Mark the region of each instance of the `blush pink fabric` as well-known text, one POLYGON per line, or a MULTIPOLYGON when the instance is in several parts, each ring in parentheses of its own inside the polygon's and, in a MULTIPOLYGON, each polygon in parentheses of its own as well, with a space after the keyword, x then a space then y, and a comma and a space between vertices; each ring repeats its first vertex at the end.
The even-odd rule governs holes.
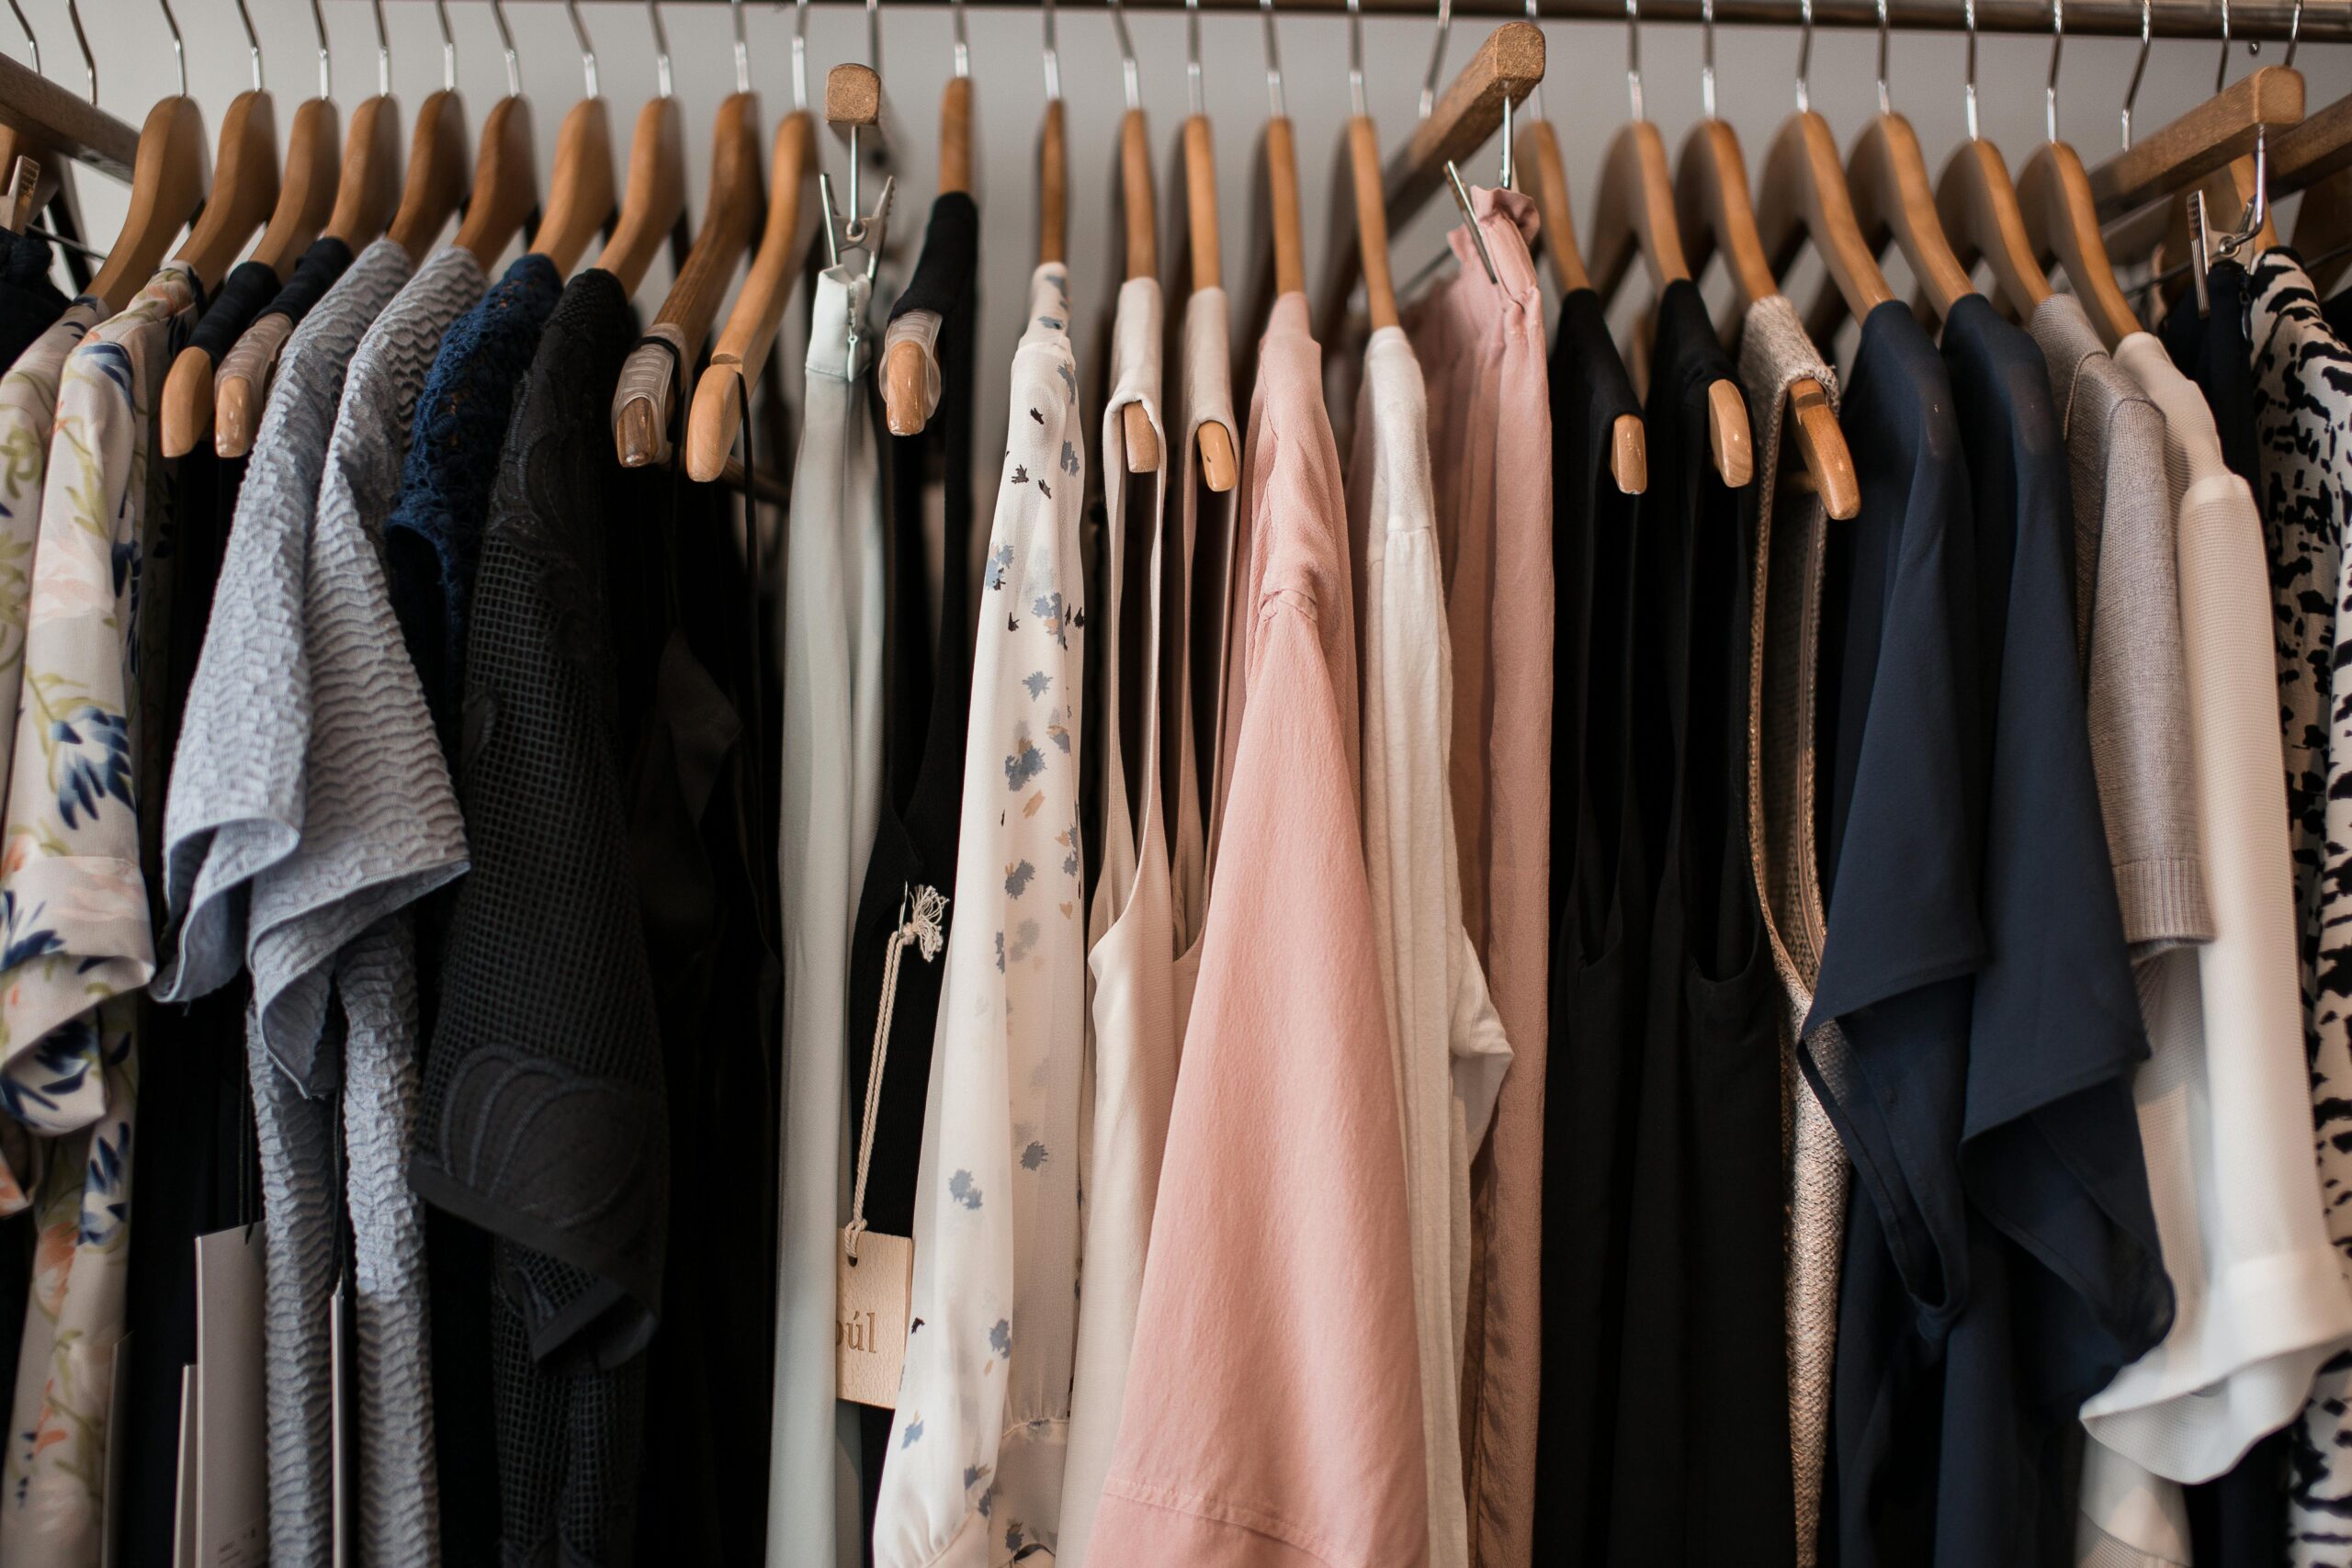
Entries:
POLYGON ((1424 1568, 1430 1547, 1400 1120, 1356 804, 1354 641, 1341 479, 1303 295, 1277 300, 1261 347, 1245 459, 1250 545, 1237 621, 1248 684, 1198 980, 1160 1177, 1120 1434, 1095 1529, 1091 1561, 1127 1568, 1424 1568))
POLYGON ((1540 1338, 1540 1246, 1549 934, 1550 785, 1554 607, 1550 420, 1542 301, 1528 242, 1537 229, 1533 203, 1516 192, 1473 189, 1473 207, 1500 283, 1490 279, 1468 230, 1451 233, 1460 274, 1411 311, 1406 325, 1427 378, 1438 532, 1445 570, 1454 678, 1452 769, 1465 926, 1477 947, 1514 1060, 1496 1103, 1491 1140, 1474 1173, 1473 1251, 1463 1416, 1472 1561, 1485 1568, 1523 1568, 1532 1557, 1540 1338))

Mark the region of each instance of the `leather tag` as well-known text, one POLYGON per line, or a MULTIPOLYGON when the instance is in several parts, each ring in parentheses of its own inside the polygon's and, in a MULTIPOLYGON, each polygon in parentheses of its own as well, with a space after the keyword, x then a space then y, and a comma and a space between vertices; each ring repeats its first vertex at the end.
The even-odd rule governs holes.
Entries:
POLYGON ((913 1244, 910 1238, 866 1231, 857 1236, 854 1260, 849 1253, 849 1233, 844 1230, 837 1258, 837 1314, 836 1335, 837 1391, 839 1398, 882 1408, 894 1408, 900 1383, 910 1305, 913 1244))

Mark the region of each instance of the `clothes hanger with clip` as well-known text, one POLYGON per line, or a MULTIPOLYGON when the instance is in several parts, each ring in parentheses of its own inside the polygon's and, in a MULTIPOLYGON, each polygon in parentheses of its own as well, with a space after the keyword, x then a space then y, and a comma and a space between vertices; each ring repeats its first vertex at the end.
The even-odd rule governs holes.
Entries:
POLYGON ((774 141, 766 220, 742 288, 714 348, 710 363, 697 380, 687 423, 686 466, 689 477, 701 483, 722 479, 735 465, 731 453, 748 405, 747 376, 765 365, 806 253, 800 220, 805 186, 815 172, 814 125, 808 106, 806 21, 808 0, 795 0, 792 50, 793 110, 779 124, 774 141))
MULTIPOLYGON (((1690 279, 1679 229, 1674 193, 1662 136, 1645 115, 1639 54, 1639 0, 1625 0, 1627 28, 1627 76, 1631 118, 1618 131, 1604 154, 1598 185, 1591 259, 1593 285, 1605 304, 1619 290, 1636 253, 1643 259, 1655 294, 1661 294, 1670 283, 1690 279)), ((1707 389, 1710 454, 1720 479, 1732 489, 1745 486, 1753 477, 1752 437, 1744 397, 1734 380, 1719 378, 1707 389)))
MULTIPOLYGON (((464 194, 465 164, 464 128, 454 85, 454 45, 440 0, 435 6, 444 36, 444 89, 427 97, 420 112, 406 186, 398 209, 393 206, 400 188, 398 103, 390 95, 390 54, 380 0, 370 0, 377 35, 378 93, 356 109, 333 208, 323 231, 356 251, 390 222, 390 236, 414 257, 435 237, 464 194), (413 245, 402 239, 404 219, 422 234, 413 245)), ((234 372, 213 379, 216 367, 203 363, 203 380, 210 391, 209 404, 199 404, 192 445, 210 423, 216 454, 230 460, 248 455, 254 441, 275 355, 262 365, 260 381, 234 372)), ((165 452, 172 457, 171 385, 166 382, 165 452)), ((172 371, 175 380, 187 362, 186 355, 172 371)), ((322 78, 331 73, 331 60, 322 59, 322 78)), ((323 24, 319 32, 324 56, 323 24)))
MULTIPOLYGON (((968 42, 962 0, 953 0, 953 71, 941 98, 939 194, 970 194, 970 118, 972 98, 968 42)), ((930 416, 930 390, 936 367, 935 348, 922 339, 903 336, 891 344, 885 354, 882 379, 887 428, 895 435, 910 436, 922 433, 930 416)))
MULTIPOLYGON (((2142 327, 2114 274, 2087 174, 2075 149, 2056 137, 2055 88, 2059 62, 2055 37, 2048 86, 2048 140, 2030 158, 2018 182, 2017 194, 2035 264, 2052 257, 2064 272, 2109 349, 2142 327)), ((2152 31, 2153 0, 2143 0, 2140 51, 2120 116, 2123 149, 2131 148, 2132 107, 2145 67, 2152 31)), ((2063 37, 2062 0, 2053 0, 2053 30, 2063 37)))
MULTIPOLYGON (((673 90, 671 56, 657 0, 646 0, 656 49, 657 94, 642 107, 634 125, 626 177, 617 213, 594 266, 616 277, 626 294, 633 295, 660 249, 684 224, 685 209, 685 156, 683 115, 673 90)), ((609 178, 611 161, 607 155, 602 165, 609 178)), ((560 184, 564 170, 560 158, 556 175, 560 184)))
MULTIPOLYGON (((580 46, 585 95, 568 111, 559 130, 557 149, 541 220, 527 248, 550 261, 559 277, 568 276, 577 265, 594 237, 611 220, 616 206, 608 103, 601 96, 596 58, 575 0, 564 0, 564 8, 580 46)), ((671 181, 668 193, 653 192, 654 199, 683 198, 683 157, 673 136, 671 151, 679 154, 680 177, 671 181)))
MULTIPOLYGON (((1947 163, 1936 191, 1936 209, 1955 256, 1965 271, 1980 258, 1989 265, 1998 295, 2022 321, 2052 293, 2049 279, 2032 249, 2018 194, 1998 148, 1980 136, 1974 70, 1974 0, 1965 0, 1969 57, 1965 83, 1965 114, 1969 136, 1947 163)), ((2063 0, 2052 0, 2053 17, 2052 55, 2045 89, 2046 144, 2057 142, 2057 75, 2063 47, 2063 0)))
MULTIPOLYGON (((529 101, 521 92, 518 59, 501 0, 489 0, 491 13, 500 34, 509 93, 491 107, 482 124, 470 194, 454 244, 471 253, 485 270, 491 268, 537 207, 535 142, 529 101)), ((569 145, 576 167, 584 167, 583 149, 567 137, 572 123, 567 118, 559 148, 560 164, 569 145)), ((605 178, 610 186, 608 146, 605 178)), ((608 206, 595 215, 600 222, 608 206)), ((577 243, 585 246, 584 231, 577 243)))
MULTIPOLYGON (((1702 0, 1702 117, 1683 143, 1678 164, 1677 214, 1692 278, 1702 276, 1711 257, 1720 250, 1742 311, 1779 290, 1761 242, 1750 197, 1744 157, 1734 129, 1716 113, 1713 0, 1702 0)), ((1860 493, 1851 454, 1824 386, 1812 377, 1791 381, 1787 392, 1792 438, 1804 469, 1792 477, 1814 489, 1829 517, 1847 521, 1859 512, 1860 493)))
MULTIPOLYGON (((826 119, 846 141, 848 169, 845 204, 836 203, 830 174, 820 169, 818 175, 821 219, 829 268, 843 267, 851 257, 862 256, 868 284, 876 277, 888 238, 888 225, 895 193, 895 175, 886 174, 872 213, 862 211, 861 181, 865 149, 861 146, 861 133, 880 141, 885 115, 879 72, 872 66, 845 62, 829 70, 826 91, 826 119)), ((849 323, 844 351, 844 376, 855 377, 862 322, 854 316, 849 323)), ((869 0, 867 10, 871 53, 879 61, 879 31, 875 5, 869 0)), ((887 164, 887 147, 876 162, 887 164)))
MULTIPOLYGON (((2175 197, 2168 209, 2160 253, 2164 268, 2151 283, 2176 303, 2184 275, 2195 285, 2199 314, 2206 314, 2210 301, 2207 276, 2213 260, 2234 260, 2258 254, 2278 243, 2267 197, 2269 126, 2256 121, 2251 155, 2236 157, 2203 178, 2193 190, 2175 197), (2217 237, 2211 232, 2216 213, 2234 215, 2236 226, 2217 237)), ((2216 96, 2225 95, 2230 50, 2228 8, 2224 2, 2221 14, 2222 49, 2216 74, 2216 96)), ((2290 64, 2278 68, 2301 82, 2290 64)), ((2300 34, 2300 6, 2291 30, 2300 34)))
MULTIPOLYGON (((741 0, 729 0, 734 32, 735 92, 722 100, 714 120, 710 183, 702 224, 642 344, 625 363, 615 401, 614 430, 618 459, 628 468, 672 460, 669 434, 673 400, 691 369, 759 220, 763 198, 759 155, 759 97, 752 90, 741 0)), ((648 0, 661 46, 659 78, 664 100, 670 97, 672 70, 654 0, 648 0)), ((620 246, 628 223, 625 203, 623 223, 605 250, 607 258, 620 246)), ((670 177, 683 205, 683 170, 670 177)), ((633 157, 630 186, 639 184, 633 157)), ((640 117, 639 137, 645 135, 645 116, 640 117)))
POLYGON ((277 203, 279 176, 272 98, 263 85, 261 51, 244 0, 236 0, 236 8, 248 38, 254 86, 232 99, 222 118, 212 188, 176 258, 188 264, 206 288, 217 288, 253 236, 270 217, 277 203))
MULTIPOLYGON (((1222 288, 1221 241, 1212 130, 1205 113, 1199 25, 1199 0, 1185 0, 1188 114, 1181 129, 1190 282, 1193 292, 1222 288)), ((1238 480, 1238 466, 1230 434, 1224 423, 1213 421, 1201 424, 1196 442, 1204 482, 1215 492, 1229 491, 1238 480)), ((1128 424, 1139 410, 1131 407, 1122 422, 1128 424)))
MULTIPOLYGON (((1887 0, 1877 0, 1879 112, 1860 135, 1847 164, 1846 186, 1858 226, 1874 256, 1882 254, 1890 238, 1901 248, 1934 320, 1941 321, 1960 299, 1975 292, 1973 280, 1944 233, 1932 183, 1918 140, 1906 118, 1893 110, 1887 82, 1889 42, 1887 0)), ((1815 344, 1828 341, 1845 311, 1846 297, 1841 288, 1825 284, 1806 323, 1815 344)), ((1967 0, 1968 13, 1973 17, 1973 0, 1967 0)))
MULTIPOLYGON (((2352 253, 2352 95, 2333 102, 2277 138, 2269 152, 2267 189, 2272 201, 2298 191, 2303 191, 2292 239, 2316 295, 2324 299, 2333 292, 2352 253)), ((2288 51, 2282 63, 2291 67, 2299 40, 2301 4, 2291 17, 2288 51)))
POLYGON ((86 96, 77 96, 41 75, 38 40, 17 1, 10 0, 10 7, 26 37, 31 68, 0 56, 0 136, 7 149, 0 171, 8 186, 8 212, 15 231, 35 233, 62 249, 75 293, 88 292, 94 262, 103 264, 106 255, 83 243, 84 230, 73 166, 83 164, 128 183, 133 181, 141 132, 98 108, 96 63, 75 0, 67 0, 68 15, 85 69, 86 96), (34 213, 46 214, 48 228, 31 224, 34 213))
POLYGON ((85 292, 103 301, 110 310, 119 310, 153 273, 173 240, 206 197, 207 137, 200 108, 187 94, 185 47, 168 0, 159 0, 171 36, 179 91, 157 103, 149 113, 140 133, 127 214, 116 240, 85 292))
POLYGON ((1768 264, 1776 276, 1784 273, 1801 247, 1810 240, 1847 311, 1859 320, 1894 297, 1856 216, 1833 136, 1825 119, 1810 107, 1809 73, 1814 0, 1801 0, 1800 48, 1796 76, 1796 108, 1777 133, 1766 156, 1757 224, 1768 264))
MULTIPOLYGON (((1124 214, 1125 280, 1157 276, 1157 247, 1152 165, 1147 121, 1140 101, 1139 70, 1120 0, 1108 0, 1122 65, 1125 107, 1119 128, 1119 169, 1124 214)), ((1163 458, 1148 413, 1139 403, 1126 404, 1122 417, 1128 470, 1136 474, 1158 470, 1163 458)))
MULTIPOLYGON (((302 254, 322 230, 337 203, 340 182, 337 117, 333 96, 331 57, 319 0, 311 3, 319 54, 319 94, 298 107, 291 129, 286 168, 276 208, 250 259, 269 266, 283 285, 302 254)), ((160 448, 166 458, 186 455, 210 430, 215 413, 214 357, 202 347, 189 346, 177 355, 166 376, 160 401, 160 448)), ((254 45, 255 81, 260 82, 260 52, 256 39, 254 45)))

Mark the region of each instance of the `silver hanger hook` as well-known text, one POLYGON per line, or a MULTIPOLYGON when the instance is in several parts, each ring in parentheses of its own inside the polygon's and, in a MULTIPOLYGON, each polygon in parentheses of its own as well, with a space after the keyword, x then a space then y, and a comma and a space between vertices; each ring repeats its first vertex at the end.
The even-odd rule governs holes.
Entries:
POLYGON ((488 0, 490 10, 501 39, 510 96, 520 96, 519 59, 503 7, 502 0, 488 0))
MULTIPOLYGON (((673 73, 670 47, 659 7, 659 0, 646 0, 648 15, 656 51, 657 97, 667 100, 673 96, 673 73)), ((740 4, 729 4, 738 29, 741 27, 740 4)), ((741 74, 741 62, 739 57, 739 82, 741 74)))
POLYGON ((320 82, 319 97, 323 100, 333 96, 331 51, 321 0, 310 0, 317 44, 320 82))
POLYGON ((2303 0, 2294 0, 2290 17, 2290 34, 2286 53, 2281 62, 2284 67, 2291 68, 2299 47, 2300 24, 2303 7, 2303 0))
POLYGON ((2120 140, 2122 148, 2127 151, 2132 146, 2132 126, 2133 107, 2149 56, 2152 35, 2153 0, 2142 0, 2142 24, 2138 54, 2120 114, 2120 140))
POLYGON ((1058 60, 1056 0, 1042 0, 1041 13, 1042 65, 1048 102, 1058 103, 1062 98, 1058 60))
MULTIPOLYGON (((1531 87, 1530 101, 1532 111, 1539 119, 1548 118, 1544 108, 1542 82, 1540 78, 1531 87)), ((1531 24, 1541 27, 1537 0, 1525 0, 1525 16, 1531 24)))
MULTIPOLYGON (((434 0, 434 6, 442 38, 444 91, 454 91, 456 87, 455 45, 445 0, 434 0)), ((389 81, 389 48, 381 42, 383 36, 379 6, 379 71, 389 81)))
POLYGON ((881 31, 878 12, 878 0, 865 0, 865 6, 869 59, 868 62, 878 77, 882 73, 882 62, 881 31))
POLYGON ((2047 141, 2054 145, 2059 141, 2058 119, 2058 85, 2064 38, 2064 0, 2052 0, 2052 47, 2045 86, 2045 126, 2047 141))
POLYGON ((1266 57, 1266 73, 1271 115, 1277 118, 1287 118, 1286 105, 1272 0, 1260 0, 1260 9, 1262 22, 1266 57))
POLYGON ((1877 38, 1876 42, 1876 91, 1880 115, 1884 116, 1892 113, 1889 75, 1890 34, 1888 0, 1876 0, 1877 38))
POLYGON ((94 106, 98 102, 98 85, 95 57, 80 16, 77 0, 68 0, 69 16, 85 64, 88 85, 88 101, 94 106))
POLYGON ((729 0, 732 34, 732 50, 736 81, 736 90, 739 94, 749 93, 751 89, 750 64, 743 0, 729 0))
POLYGON ((1186 73, 1189 114, 1198 117, 1204 113, 1203 73, 1200 48, 1200 17, 1199 0, 1184 0, 1186 39, 1186 73))
POLYGON ((1128 29, 1121 0, 1108 0, 1117 47, 1122 59, 1125 107, 1131 111, 1140 108, 1139 70, 1128 29))
POLYGON ((2230 9, 2228 0, 2220 0, 2220 22, 2221 46, 2214 87, 2215 94, 2220 93, 2225 84, 2229 61, 2231 39, 2230 9))
POLYGON ((27 42, 31 68, 35 74, 41 74, 40 48, 38 40, 18 0, 8 0, 9 7, 27 42))
POLYGON ((262 52, 257 34, 253 24, 246 0, 236 0, 236 9, 248 39, 253 91, 259 92, 265 90, 262 52))
POLYGON ((1439 0, 1437 28, 1430 58, 1418 102, 1418 118, 1426 121, 1432 112, 1447 48, 1452 19, 1452 0, 1439 0))
MULTIPOLYGON (((1361 0, 1346 0, 1348 28, 1348 77, 1351 116, 1361 118, 1368 116, 1368 108, 1364 84, 1361 0)), ((1526 0, 1532 16, 1535 0, 1526 0)))
POLYGON ((600 96, 598 70, 593 42, 586 29, 576 0, 564 0, 564 8, 580 48, 586 97, 593 99, 600 96))
POLYGON ((806 111, 808 105, 808 85, 806 26, 808 0, 795 0, 795 10, 792 53, 794 103, 797 111, 806 111))
POLYGON ((369 0, 377 37, 379 73, 379 95, 389 96, 390 92, 390 73, 389 41, 383 16, 382 0, 369 0))
POLYGON ((172 39, 175 60, 178 96, 187 96, 187 84, 184 39, 170 4, 170 0, 158 0, 172 39))
POLYGON ((1813 36, 1814 10, 1813 0, 1800 0, 1801 21, 1800 46, 1795 73, 1795 103, 1799 113, 1810 112, 1809 73, 1813 36))
POLYGON ((1645 119, 1640 58, 1640 31, 1639 0, 1625 0, 1624 7, 1627 26, 1627 77, 1631 117, 1635 122, 1645 119))
POLYGON ((1967 135, 1971 143, 1981 140, 1976 66, 1978 39, 1975 0, 1964 0, 1964 17, 1966 34, 1964 89, 1964 114, 1967 135))
POLYGON ((1702 89, 1703 118, 1711 121, 1717 118, 1716 75, 1714 22, 1714 0, 1702 0, 1702 89))
POLYGON ((958 78, 968 78, 970 74, 970 54, 967 25, 965 0, 951 0, 951 12, 953 26, 953 73, 958 78))

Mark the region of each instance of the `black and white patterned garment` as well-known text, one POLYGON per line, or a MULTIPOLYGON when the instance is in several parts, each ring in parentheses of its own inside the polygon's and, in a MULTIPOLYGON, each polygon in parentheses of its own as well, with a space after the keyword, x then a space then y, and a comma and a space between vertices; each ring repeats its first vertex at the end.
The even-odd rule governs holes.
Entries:
MULTIPOLYGON (((2325 324, 2308 278, 2291 251, 2273 248, 2254 267, 2247 296, 2247 324, 2254 372, 2261 510, 2271 557, 2280 650, 2290 817, 2301 883, 2311 804, 2324 818, 2315 906, 2302 904, 2306 952, 2316 935, 2316 959, 2306 971, 2306 1003, 2316 1147, 2330 1234, 2352 1280, 2352 662, 2347 661, 2352 598, 2342 536, 2352 484, 2352 355, 2325 324), (2300 644, 2297 668, 2289 668, 2290 639, 2300 644)), ((2294 1564, 2352 1566, 2352 1349, 2323 1365, 2292 1441, 2288 1554, 2294 1564)))

